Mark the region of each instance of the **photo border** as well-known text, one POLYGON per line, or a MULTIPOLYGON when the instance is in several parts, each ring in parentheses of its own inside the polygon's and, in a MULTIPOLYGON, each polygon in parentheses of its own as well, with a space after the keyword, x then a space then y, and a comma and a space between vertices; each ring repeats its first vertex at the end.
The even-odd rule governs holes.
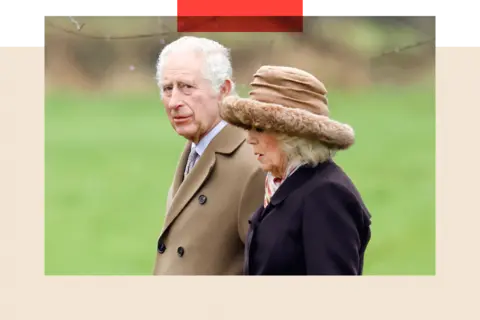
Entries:
POLYGON ((0 48, 0 137, 3 150, 1 154, 0 205, 2 219, 0 225, 1 258, 0 287, 0 319, 109 319, 124 320, 154 318, 167 319, 277 319, 335 319, 357 317, 372 319, 427 319, 439 316, 452 317, 478 313, 475 302, 479 295, 471 287, 479 278, 477 270, 479 263, 476 229, 480 222, 475 203, 478 194, 475 177, 479 174, 480 153, 478 149, 476 122, 480 117, 478 105, 478 92, 480 61, 480 48, 437 48, 436 53, 436 170, 436 209, 437 233, 436 276, 298 277, 282 277, 104 276, 44 276, 44 48, 0 48))

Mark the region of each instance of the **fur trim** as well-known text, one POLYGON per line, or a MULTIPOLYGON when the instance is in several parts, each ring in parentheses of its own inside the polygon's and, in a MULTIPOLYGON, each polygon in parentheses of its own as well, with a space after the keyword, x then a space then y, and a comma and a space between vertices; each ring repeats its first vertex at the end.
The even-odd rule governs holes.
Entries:
POLYGON ((355 141, 354 131, 351 126, 333 120, 328 117, 319 115, 300 109, 289 108, 276 104, 260 102, 252 99, 240 98, 233 96, 229 96, 224 99, 220 105, 220 115, 225 121, 242 128, 248 130, 255 127, 268 131, 278 132, 310 139, 316 139, 322 141, 329 147, 340 150, 349 148, 355 141))

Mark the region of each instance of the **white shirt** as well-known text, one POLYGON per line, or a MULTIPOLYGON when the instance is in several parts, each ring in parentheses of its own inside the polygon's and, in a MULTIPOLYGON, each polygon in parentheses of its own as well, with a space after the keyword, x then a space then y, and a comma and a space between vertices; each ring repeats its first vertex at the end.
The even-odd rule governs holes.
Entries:
POLYGON ((195 148, 196 151, 198 155, 196 158, 195 162, 195 164, 202 155, 210 143, 219 132, 220 134, 221 130, 228 124, 224 121, 222 120, 199 141, 198 145, 192 142, 191 149, 195 148))

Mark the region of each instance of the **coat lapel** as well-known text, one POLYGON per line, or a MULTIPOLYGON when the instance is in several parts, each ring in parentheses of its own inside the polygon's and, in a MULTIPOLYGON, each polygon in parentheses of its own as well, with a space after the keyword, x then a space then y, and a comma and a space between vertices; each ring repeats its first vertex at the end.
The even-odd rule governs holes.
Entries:
POLYGON ((188 203, 199 189, 206 183, 215 166, 217 153, 224 154, 232 153, 245 140, 245 136, 239 133, 237 128, 227 125, 211 142, 194 167, 183 181, 184 170, 190 150, 191 143, 187 143, 178 164, 174 178, 172 194, 173 197, 171 205, 167 212, 164 225, 164 233, 183 210, 188 203))
POLYGON ((257 209, 250 218, 249 221, 250 226, 247 238, 245 249, 245 254, 246 258, 244 261, 244 274, 248 275, 249 273, 249 266, 251 254, 251 246, 253 237, 257 227, 260 220, 260 218, 264 210, 263 205, 258 208, 257 209))
POLYGON ((177 166, 173 181, 172 190, 172 198, 174 198, 179 189, 181 184, 182 184, 184 176, 184 169, 185 169, 191 147, 191 142, 188 142, 185 146, 185 147, 178 163, 177 166))
POLYGON ((313 167, 306 165, 301 167, 290 176, 285 181, 272 196, 270 202, 265 209, 261 215, 260 220, 265 219, 274 208, 280 204, 291 194, 300 187, 309 181, 314 176, 316 171, 322 170, 332 161, 328 160, 326 162, 319 164, 315 167, 313 167))
POLYGON ((215 162, 215 154, 211 152, 205 152, 198 160, 190 174, 183 181, 183 173, 186 161, 177 170, 174 182, 174 190, 176 185, 178 186, 177 191, 174 191, 172 203, 167 213, 164 229, 167 229, 169 226, 184 208, 194 195, 207 179, 213 169, 215 162))

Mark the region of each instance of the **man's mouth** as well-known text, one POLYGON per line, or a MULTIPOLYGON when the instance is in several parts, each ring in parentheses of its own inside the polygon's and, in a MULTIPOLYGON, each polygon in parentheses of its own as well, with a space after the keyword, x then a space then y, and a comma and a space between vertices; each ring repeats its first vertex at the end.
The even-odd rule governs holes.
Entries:
POLYGON ((182 123, 186 122, 190 120, 191 116, 174 116, 173 119, 174 122, 177 123, 182 123))

